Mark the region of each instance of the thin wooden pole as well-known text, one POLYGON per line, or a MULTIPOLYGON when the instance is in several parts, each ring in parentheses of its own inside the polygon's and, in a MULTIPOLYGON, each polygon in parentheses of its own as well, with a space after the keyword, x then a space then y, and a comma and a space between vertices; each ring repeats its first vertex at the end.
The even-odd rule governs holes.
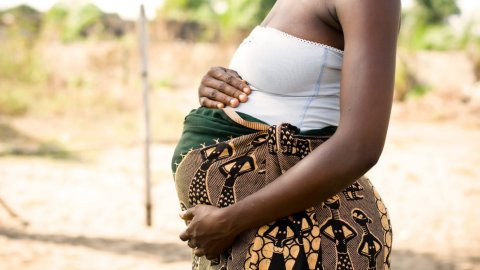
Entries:
POLYGON ((141 69, 141 76, 143 88, 143 101, 144 131, 144 166, 145 188, 145 200, 146 222, 147 227, 152 225, 152 212, 151 189, 150 157, 150 146, 151 142, 150 129, 150 120, 149 97, 148 68, 148 45, 145 10, 143 5, 141 5, 140 10, 139 26, 140 30, 140 35, 139 39, 140 43, 141 69))

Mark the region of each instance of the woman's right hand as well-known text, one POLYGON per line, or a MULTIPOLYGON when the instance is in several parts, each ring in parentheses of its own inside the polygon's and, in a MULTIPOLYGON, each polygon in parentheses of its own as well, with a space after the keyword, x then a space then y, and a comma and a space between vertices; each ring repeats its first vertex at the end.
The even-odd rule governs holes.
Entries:
POLYGON ((246 81, 242 79, 236 71, 220 67, 212 67, 202 79, 201 83, 198 89, 199 101, 201 106, 209 108, 223 108, 226 106, 236 107, 241 103, 248 101, 248 95, 252 92, 246 81))

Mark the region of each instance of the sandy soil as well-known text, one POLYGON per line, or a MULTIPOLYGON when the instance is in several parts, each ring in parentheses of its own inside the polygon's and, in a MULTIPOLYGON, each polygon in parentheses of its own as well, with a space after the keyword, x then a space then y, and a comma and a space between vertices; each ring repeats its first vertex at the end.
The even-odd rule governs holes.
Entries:
MULTIPOLYGON (((190 269, 190 250, 176 237, 185 226, 177 217, 178 208, 176 196, 169 168, 169 160, 173 149, 173 145, 156 145, 153 150, 154 206, 154 225, 152 229, 144 226, 143 191, 141 148, 116 148, 103 151, 95 160, 79 161, 56 161, 47 159, 10 157, 0 159, 0 196, 30 224, 24 227, 0 206, 0 270, 27 270, 162 269, 190 269)), ((480 146, 480 128, 465 127, 457 123, 419 122, 406 121, 399 118, 393 120, 382 159, 369 174, 373 182, 381 193, 389 209, 394 229, 393 269, 398 270, 469 270, 480 269, 480 146)))

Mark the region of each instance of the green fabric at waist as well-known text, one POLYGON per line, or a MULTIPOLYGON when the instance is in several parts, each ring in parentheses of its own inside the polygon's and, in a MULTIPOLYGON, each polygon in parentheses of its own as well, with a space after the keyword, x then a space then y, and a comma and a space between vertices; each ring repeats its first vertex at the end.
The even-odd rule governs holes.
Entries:
MULTIPOLYGON (((258 130, 248 128, 237 123, 230 119, 222 109, 212 109, 201 107, 191 111, 185 118, 182 135, 176 147, 172 160, 172 171, 175 173, 177 165, 179 164, 183 156, 193 149, 201 148, 237 137, 258 132, 258 130)), ((321 129, 309 130, 304 132, 300 131, 300 135, 315 136, 331 136, 336 130, 336 126, 330 126, 321 129)), ((237 112, 244 120, 268 124, 247 114, 237 112)))

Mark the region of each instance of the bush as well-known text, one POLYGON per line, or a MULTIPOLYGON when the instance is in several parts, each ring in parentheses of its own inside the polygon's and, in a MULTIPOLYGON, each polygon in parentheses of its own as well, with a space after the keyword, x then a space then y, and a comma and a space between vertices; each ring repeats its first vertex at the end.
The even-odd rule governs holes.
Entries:
POLYGON ((218 36, 225 40, 231 38, 234 33, 238 30, 242 30, 249 29, 261 22, 261 21, 274 4, 275 0, 188 0, 166 0, 163 6, 158 12, 158 17, 181 22, 195 22, 210 26, 207 28, 216 28, 218 32, 213 37, 218 38, 218 36))
POLYGON ((425 26, 419 27, 413 31, 409 37, 403 37, 402 44, 411 49, 416 50, 439 50, 437 51, 454 50, 461 48, 461 41, 459 36, 455 34, 450 26, 446 25, 434 25, 430 26, 425 26))
POLYGON ((21 115, 27 112, 32 100, 32 96, 28 92, 27 90, 23 89, 1 89, 2 88, 0 85, 0 114, 9 115, 21 115))
POLYGON ((432 89, 427 85, 421 84, 418 80, 415 74, 409 66, 408 64, 411 60, 413 56, 408 54, 404 51, 400 51, 397 55, 396 66, 395 83, 395 87, 394 99, 402 102, 407 100, 411 98, 416 98, 421 97, 430 91, 432 89))
POLYGON ((92 4, 88 4, 76 9, 73 9, 63 4, 56 4, 44 14, 45 27, 44 34, 47 39, 59 39, 65 42, 71 42, 84 40, 88 38, 100 38, 102 39, 117 38, 125 35, 127 23, 116 14, 108 14, 104 13, 96 6, 92 4))
POLYGON ((28 44, 22 38, 17 36, 9 39, 0 44, 0 78, 2 78, 0 81, 0 114, 13 115, 19 115, 27 112, 31 104, 35 99, 36 89, 45 86, 48 75, 43 67, 39 57, 34 43, 28 44))
POLYGON ((402 14, 402 27, 400 35, 400 44, 407 48, 414 50, 449 50, 461 48, 465 43, 465 33, 455 33, 448 20, 451 16, 459 14, 460 10, 457 5, 455 0, 415 0, 415 5, 411 8, 402 14))
POLYGON ((68 42, 70 41, 81 40, 86 38, 96 30, 101 33, 101 25, 98 23, 101 21, 102 13, 99 8, 92 4, 89 4, 84 6, 77 10, 73 10, 68 17, 67 22, 67 26, 63 33, 62 39, 68 42))
POLYGON ((0 18, 4 19, 4 25, 0 22, 0 31, 3 27, 9 38, 18 36, 25 40, 27 44, 35 40, 39 36, 42 25, 41 13, 31 7, 27 5, 21 5, 19 6, 2 11, 0 11, 0 18), (9 18, 5 22, 5 18, 9 18))

